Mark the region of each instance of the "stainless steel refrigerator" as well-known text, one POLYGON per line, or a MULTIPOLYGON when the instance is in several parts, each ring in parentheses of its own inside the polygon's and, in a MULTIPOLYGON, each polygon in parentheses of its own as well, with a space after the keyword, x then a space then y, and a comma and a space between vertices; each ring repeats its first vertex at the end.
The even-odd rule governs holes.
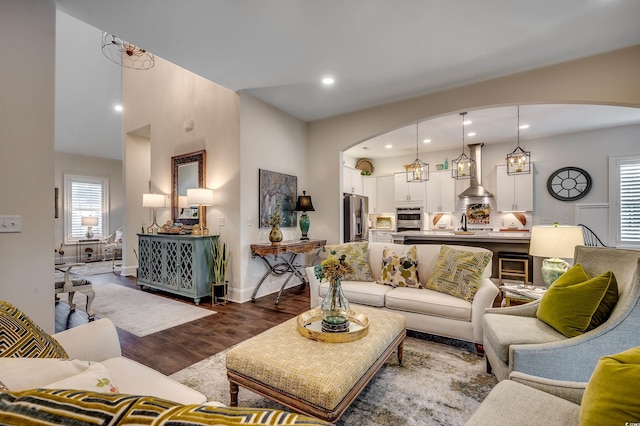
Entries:
POLYGON ((344 242, 361 241, 368 241, 368 197, 354 194, 344 193, 344 242))

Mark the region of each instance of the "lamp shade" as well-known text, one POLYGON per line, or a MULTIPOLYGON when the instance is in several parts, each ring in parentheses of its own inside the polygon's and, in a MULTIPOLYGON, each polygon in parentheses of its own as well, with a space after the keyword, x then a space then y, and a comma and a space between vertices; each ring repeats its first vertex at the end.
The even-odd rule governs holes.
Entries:
POLYGON ((306 196, 306 191, 303 191, 303 195, 302 196, 298 196, 297 205, 296 203, 295 211, 300 211, 304 212, 311 211, 315 211, 314 207, 313 207, 311 198, 310 196, 306 196))
POLYGON ((192 188, 187 190, 187 204, 191 206, 213 206, 213 190, 206 188, 192 188))
POLYGON ((99 218, 97 217, 82 217, 81 220, 81 225, 86 226, 97 226, 99 222, 99 218))
POLYGON ((163 194, 144 193, 143 198, 142 207, 158 208, 162 208, 166 207, 166 196, 163 194))
POLYGON ((185 195, 180 195, 182 196, 178 196, 178 207, 181 208, 185 208, 189 207, 189 205, 187 201, 187 196, 185 195))
POLYGON ((531 230, 531 234, 529 254, 533 256, 549 258, 573 258, 576 245, 584 245, 584 241, 582 228, 578 226, 533 226, 531 230))

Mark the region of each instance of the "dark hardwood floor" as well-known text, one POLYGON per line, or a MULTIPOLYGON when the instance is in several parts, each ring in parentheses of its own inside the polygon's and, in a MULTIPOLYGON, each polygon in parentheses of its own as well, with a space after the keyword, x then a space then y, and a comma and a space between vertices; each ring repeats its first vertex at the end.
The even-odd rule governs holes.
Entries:
MULTIPOLYGON (((215 314, 144 337, 138 337, 122 329, 118 329, 123 355, 168 375, 178 371, 260 333, 273 326, 292 318, 309 309, 309 287, 302 285, 285 290, 278 306, 275 304, 276 294, 268 295, 242 304, 230 302, 225 305, 212 306, 210 298, 204 298, 199 307, 216 311, 215 314)), ((56 306, 56 332, 88 323, 87 313, 78 309, 71 313, 64 294, 56 306)), ((93 275, 89 278, 94 284, 107 283, 114 283, 137 289, 135 277, 125 277, 112 273, 93 275)), ((162 292, 153 292, 159 297, 165 297, 191 304, 192 300, 173 296, 162 292)))

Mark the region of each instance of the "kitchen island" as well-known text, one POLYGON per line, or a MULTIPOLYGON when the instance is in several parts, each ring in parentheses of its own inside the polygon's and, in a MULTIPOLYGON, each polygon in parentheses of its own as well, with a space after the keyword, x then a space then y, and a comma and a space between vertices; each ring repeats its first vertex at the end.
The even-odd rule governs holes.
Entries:
MULTIPOLYGON (((409 245, 418 244, 445 244, 467 246, 482 247, 490 250, 494 253, 492 277, 498 277, 498 252, 507 252, 528 253, 530 241, 530 232, 496 231, 479 231, 463 234, 457 234, 452 231, 446 231, 435 230, 431 231, 407 231, 392 233, 394 243, 409 245)), ((533 278, 533 262, 529 262, 529 276, 533 278)))

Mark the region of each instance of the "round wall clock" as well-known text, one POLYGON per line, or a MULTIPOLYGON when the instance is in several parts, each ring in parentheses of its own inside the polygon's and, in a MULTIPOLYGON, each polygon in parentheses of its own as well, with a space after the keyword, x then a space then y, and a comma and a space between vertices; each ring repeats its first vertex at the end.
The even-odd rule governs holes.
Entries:
POLYGON ((550 175, 547 181, 547 188, 550 195, 559 200, 564 201, 573 201, 578 200, 587 195, 591 188, 592 182, 590 175, 585 170, 575 167, 564 167, 557 170, 550 175))

